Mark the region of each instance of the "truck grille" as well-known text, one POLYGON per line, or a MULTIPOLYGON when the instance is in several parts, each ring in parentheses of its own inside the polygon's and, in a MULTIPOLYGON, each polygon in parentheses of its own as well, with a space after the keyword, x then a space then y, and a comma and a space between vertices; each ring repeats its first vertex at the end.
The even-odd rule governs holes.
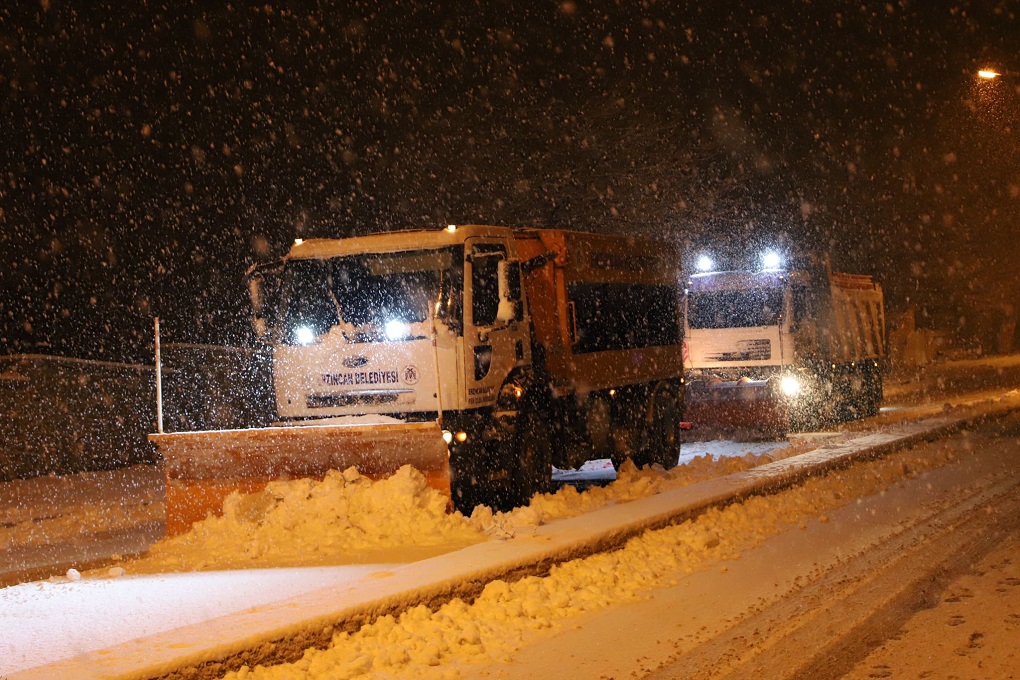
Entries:
POLYGON ((401 396, 407 394, 413 394, 411 390, 389 391, 367 391, 347 392, 331 394, 312 394, 307 396, 305 405, 309 408, 332 408, 359 405, 374 405, 396 403, 401 396))
POLYGON ((771 342, 769 339, 739 340, 734 351, 723 351, 707 354, 706 359, 713 361, 757 361, 768 360, 772 357, 771 342))

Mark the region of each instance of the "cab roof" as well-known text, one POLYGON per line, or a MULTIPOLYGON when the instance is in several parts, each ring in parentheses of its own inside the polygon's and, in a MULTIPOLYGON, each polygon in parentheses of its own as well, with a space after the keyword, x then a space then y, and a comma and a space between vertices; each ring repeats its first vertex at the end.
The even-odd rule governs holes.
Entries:
POLYGON ((352 237, 331 239, 327 238, 318 238, 296 241, 284 259, 325 259, 347 255, 386 252, 397 252, 424 249, 430 249, 463 244, 468 237, 500 237, 505 238, 513 233, 509 227, 485 225, 452 225, 447 228, 432 230, 392 231, 352 237))
POLYGON ((806 284, 810 282, 810 277, 806 272, 794 270, 777 269, 754 272, 750 271, 723 271, 694 274, 689 278, 687 287, 690 292, 702 292, 722 290, 739 290, 753 288, 767 288, 782 287, 788 282, 794 282, 806 284))

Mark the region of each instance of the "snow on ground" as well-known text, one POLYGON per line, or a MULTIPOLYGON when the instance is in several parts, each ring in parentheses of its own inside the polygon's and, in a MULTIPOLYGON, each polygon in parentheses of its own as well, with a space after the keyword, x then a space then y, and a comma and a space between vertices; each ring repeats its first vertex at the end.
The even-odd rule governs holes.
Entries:
MULTIPOLYGON (((306 566, 376 562, 407 562, 493 538, 506 538, 525 528, 583 514, 611 503, 625 502, 753 467, 773 459, 781 445, 722 444, 703 445, 704 455, 688 455, 685 464, 666 472, 660 468, 639 470, 631 463, 624 463, 614 483, 581 492, 569 484, 556 492, 535 497, 530 505, 503 513, 480 505, 470 517, 446 512, 447 498, 428 486, 423 475, 408 465, 386 480, 374 481, 357 473, 353 468, 341 473, 333 471, 321 482, 305 479, 271 483, 264 491, 248 495, 232 494, 225 503, 223 515, 196 523, 189 532, 157 542, 144 557, 120 563, 129 574, 177 571, 306 566)), ((604 469, 595 467, 597 475, 605 475, 604 469)))
POLYGON ((914 615, 897 635, 877 648, 850 673, 845 676, 848 680, 903 677, 920 678, 1015 678, 1020 676, 1020 547, 1020 537, 1014 534, 977 564, 973 572, 956 579, 941 595, 937 605, 914 615))
POLYGON ((152 522, 163 521, 164 510, 163 475, 161 469, 151 465, 138 465, 125 469, 91 472, 62 476, 53 475, 0 483, 0 552, 11 548, 54 543, 82 538, 98 531, 110 532, 152 522))
MULTIPOLYGON (((528 577, 516 582, 495 581, 470 603, 454 600, 434 611, 419 606, 398 616, 385 617, 353 634, 338 634, 329 650, 307 652, 302 662, 269 669, 249 669, 228 677, 276 678, 415 677, 476 677, 491 663, 509 660, 518 649, 536 636, 569 627, 582 615, 625 602, 649 598, 654 589, 676 583, 685 574, 706 569, 722 560, 732 560, 785 528, 804 525, 812 519, 825 522, 827 514, 856 498, 880 492, 888 486, 954 459, 951 451, 924 456, 910 451, 821 478, 811 478, 802 487, 771 497, 757 497, 722 510, 710 510, 697 520, 632 539, 625 549, 566 563, 552 569, 548 578, 528 577)), ((65 631, 53 625, 43 632, 48 660, 54 660, 56 650, 68 656, 98 647, 85 646, 91 624, 77 626, 79 649, 62 648, 65 631)), ((185 590, 219 574, 186 575, 159 587, 185 590)), ((7 641, 16 649, 34 646, 20 635, 7 641)), ((93 584, 94 577, 65 585, 72 591, 93 584)), ((131 621, 103 621, 113 628, 130 629, 131 621)), ((286 573, 296 582, 305 578, 297 569, 286 573)), ((248 571, 245 578, 274 572, 248 571)), ((154 609, 146 604, 141 613, 150 617, 154 609)), ((28 584, 19 588, 45 588, 48 584, 28 584)), ((16 666, 0 670, 0 674, 17 672, 16 666)), ((639 483, 648 476, 637 475, 631 480, 639 483)), ((59 619, 83 621, 78 616, 59 619)), ((626 481, 630 473, 625 468, 622 478, 626 481)))
POLYGON ((485 665, 511 659, 513 652, 539 631, 562 628, 577 616, 648 596, 651 589, 674 585, 682 575, 701 569, 709 562, 734 559, 786 528, 820 517, 858 497, 879 493, 889 485, 949 462, 952 452, 921 457, 909 451, 822 477, 809 479, 801 486, 770 497, 753 497, 722 509, 711 509, 694 520, 632 538, 623 549, 553 566, 548 576, 524 578, 513 582, 493 581, 470 603, 456 599, 433 611, 421 605, 396 616, 385 616, 353 633, 338 633, 327 650, 309 649, 299 662, 270 667, 243 668, 225 678, 260 680, 342 679, 364 677, 473 678, 485 665))
MULTIPOLYGON (((21 598, 72 598, 82 592, 82 602, 107 595, 113 583, 129 592, 136 587, 131 577, 156 569, 228 569, 241 564, 259 567, 302 564, 352 564, 389 554, 407 561, 475 542, 509 537, 524 529, 746 469, 802 451, 806 444, 782 447, 771 442, 762 449, 750 444, 715 445, 671 472, 623 466, 615 483, 580 493, 571 486, 535 498, 529 507, 502 514, 479 508, 470 518, 438 511, 439 501, 416 472, 408 468, 390 484, 362 479, 353 472, 333 474, 325 483, 302 481, 281 483, 253 497, 232 499, 223 518, 208 519, 183 536, 161 542, 142 560, 119 562, 125 573, 96 570, 77 583, 59 579, 2 590, 11 606, 21 598)), ((336 651, 308 653, 316 658, 286 677, 315 677, 304 670, 328 666, 332 677, 355 677, 346 673, 367 667, 399 670, 400 675, 422 673, 438 658, 468 663, 502 658, 533 628, 549 628, 563 617, 628 599, 713 559, 732 558, 765 537, 763 517, 787 524, 821 513, 831 503, 854 497, 852 488, 837 488, 812 497, 783 495, 770 499, 756 499, 634 541, 627 549, 556 567, 548 578, 493 584, 473 604, 455 601, 434 612, 418 608, 334 641, 336 651), (657 566, 652 557, 663 557, 666 567, 657 566), (500 620, 510 628, 492 629, 500 620)), ((87 622, 84 636, 64 641, 61 650, 48 649, 46 659, 65 658, 109 644, 101 637, 89 642, 87 622)), ((192 591, 191 581, 141 579, 137 586, 192 591)), ((315 570, 291 570, 295 591, 307 589, 307 581, 321 578, 315 570)), ((291 591, 269 583, 260 602, 285 600, 291 591)), ((136 624, 129 617, 106 624, 135 638, 136 624)), ((5 523, 0 531, 25 536, 28 519, 5 523)), ((923 469, 923 460, 892 470, 890 479, 923 469)), ((160 603, 142 608, 142 614, 175 609, 174 604, 160 603)), ((43 608, 38 620, 43 628, 56 612, 43 608)), ((134 504, 141 513, 150 512, 151 501, 134 504)), ((238 580, 256 579, 271 572, 256 571, 238 580)), ((16 606, 0 609, 17 617, 16 606)), ((1 623, 6 631, 14 627, 13 620, 1 623)), ((27 667, 11 665, 0 674, 27 667)), ((887 480, 873 475, 864 481, 887 480)), ((0 659, 16 657, 0 651, 0 659)), ((180 624, 169 617, 169 628, 180 624)))
MULTIPOLYGON (((222 517, 209 517, 184 534, 158 542, 140 559, 115 559, 116 566, 86 571, 80 581, 77 574, 0 589, 0 630, 19 629, 19 635, 0 642, 0 675, 99 650, 143 636, 159 633, 385 570, 390 564, 411 562, 481 541, 506 538, 526 528, 741 470, 771 459, 763 456, 780 445, 705 443, 696 448, 702 455, 686 455, 687 464, 669 472, 624 466, 616 482, 581 493, 571 485, 536 498, 531 506, 500 514, 480 507, 471 518, 446 512, 446 501, 410 466, 387 479, 374 482, 352 470, 331 473, 324 481, 300 480, 273 483, 261 493, 229 497, 222 517), (119 617, 93 621, 91 611, 120 611, 119 617), (51 639, 47 645, 23 644, 23 640, 51 639), (215 571, 202 577, 181 573, 196 570, 215 571), (364 567, 313 568, 317 565, 364 565, 364 567)), ((155 496, 148 489, 130 500, 124 495, 156 484, 151 469, 135 469, 87 474, 66 478, 42 478, 15 483, 7 502, 0 539, 11 545, 77 538, 102 530, 104 511, 115 504, 111 525, 123 526, 133 511, 138 519, 151 520, 155 496), (30 512, 36 499, 45 499, 42 516, 30 512)), ((594 463, 574 477, 588 480, 608 477, 604 465, 594 463)))
POLYGON ((201 574, 168 574, 148 576, 126 576, 112 568, 77 581, 63 579, 30 583, 0 589, 0 664, 0 678, 21 670, 111 647, 141 637, 156 634, 298 595, 313 588, 334 587, 362 578, 389 565, 372 565, 328 569, 318 568, 229 571, 201 574))
MULTIPOLYGON (((608 460, 590 461, 578 470, 555 470, 555 479, 565 487, 558 494, 543 497, 534 511, 518 511, 513 515, 489 514, 484 510, 470 523, 459 516, 434 512, 441 502, 408 474, 381 487, 348 472, 349 479, 334 476, 321 484, 305 481, 278 483, 265 492, 248 498, 232 500, 226 518, 208 519, 187 534, 155 545, 144 559, 122 564, 133 573, 154 573, 160 570, 184 570, 412 561, 494 536, 508 536, 518 527, 581 513, 593 508, 732 472, 776 456, 786 442, 743 443, 716 441, 683 444, 679 468, 664 481, 653 475, 643 480, 631 470, 629 483, 608 489, 590 488, 590 484, 609 484, 618 475, 608 460), (745 462, 719 463, 720 458, 740 458, 745 462), (579 494, 574 485, 588 490, 579 494)), ((116 470, 34 478, 0 484, 0 556, 6 554, 11 563, 0 567, 17 570, 15 561, 43 565, 44 555, 33 560, 32 549, 68 543, 67 555, 73 554, 73 545, 95 540, 95 536, 163 522, 163 473, 158 467, 145 465, 116 470)), ((148 547, 148 532, 121 540, 119 552, 136 553, 148 547)))
MULTIPOLYGON (((776 460, 779 456, 777 452, 790 446, 789 441, 742 442, 727 440, 713 440, 711 441, 699 441, 685 442, 681 447, 679 461, 680 465, 692 463, 696 458, 706 456, 717 462, 720 458, 742 458, 750 455, 757 457, 769 454, 776 454, 776 460)), ((816 440, 822 433, 811 433, 800 438, 809 437, 816 440)))

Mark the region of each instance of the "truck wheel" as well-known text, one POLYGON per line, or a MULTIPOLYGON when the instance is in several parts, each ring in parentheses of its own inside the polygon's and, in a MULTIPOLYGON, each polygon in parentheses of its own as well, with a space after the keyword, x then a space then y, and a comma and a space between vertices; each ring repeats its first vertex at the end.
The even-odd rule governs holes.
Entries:
POLYGON ((832 399, 832 415, 835 423, 852 421, 858 416, 855 399, 859 398, 861 393, 858 389, 855 393, 853 381, 849 375, 841 375, 833 380, 832 399))
POLYGON ((884 392, 882 376, 878 369, 867 369, 865 373, 865 385, 864 389, 865 393, 865 417, 872 417, 879 414, 884 392))
POLYGON ((677 466, 679 455, 679 440, 680 406, 675 392, 671 389, 661 389, 654 394, 650 406, 649 431, 647 435, 647 446, 636 463, 642 466, 657 463, 667 470, 677 466))
POLYGON ((535 494, 549 491, 551 487, 552 459, 552 449, 549 430, 545 420, 537 412, 528 412, 520 415, 517 426, 516 459, 513 469, 513 480, 515 495, 521 505, 527 505, 535 494))
POLYGON ((491 504, 492 492, 484 477, 489 472, 486 468, 487 459, 484 455, 485 448, 480 441, 466 444, 457 444, 451 447, 450 465, 451 485, 451 498, 454 508, 469 517, 477 504, 491 504))
POLYGON ((845 406, 847 421, 857 420, 866 417, 870 393, 866 369, 862 367, 855 367, 854 371, 847 377, 847 386, 845 394, 846 401, 845 406))
POLYGON ((611 406, 607 398, 598 395, 590 397, 587 408, 587 434, 592 447, 592 458, 611 458, 613 447, 613 431, 611 413, 611 406))

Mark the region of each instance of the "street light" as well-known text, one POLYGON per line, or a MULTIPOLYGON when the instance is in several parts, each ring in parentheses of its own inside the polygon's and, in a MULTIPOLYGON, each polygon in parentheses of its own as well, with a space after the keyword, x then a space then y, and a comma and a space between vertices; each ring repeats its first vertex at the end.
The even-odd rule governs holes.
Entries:
POLYGON ((1020 75, 1020 71, 1008 70, 994 70, 990 68, 984 68, 976 72, 977 77, 980 79, 989 81, 1001 78, 1015 79, 1020 75))

